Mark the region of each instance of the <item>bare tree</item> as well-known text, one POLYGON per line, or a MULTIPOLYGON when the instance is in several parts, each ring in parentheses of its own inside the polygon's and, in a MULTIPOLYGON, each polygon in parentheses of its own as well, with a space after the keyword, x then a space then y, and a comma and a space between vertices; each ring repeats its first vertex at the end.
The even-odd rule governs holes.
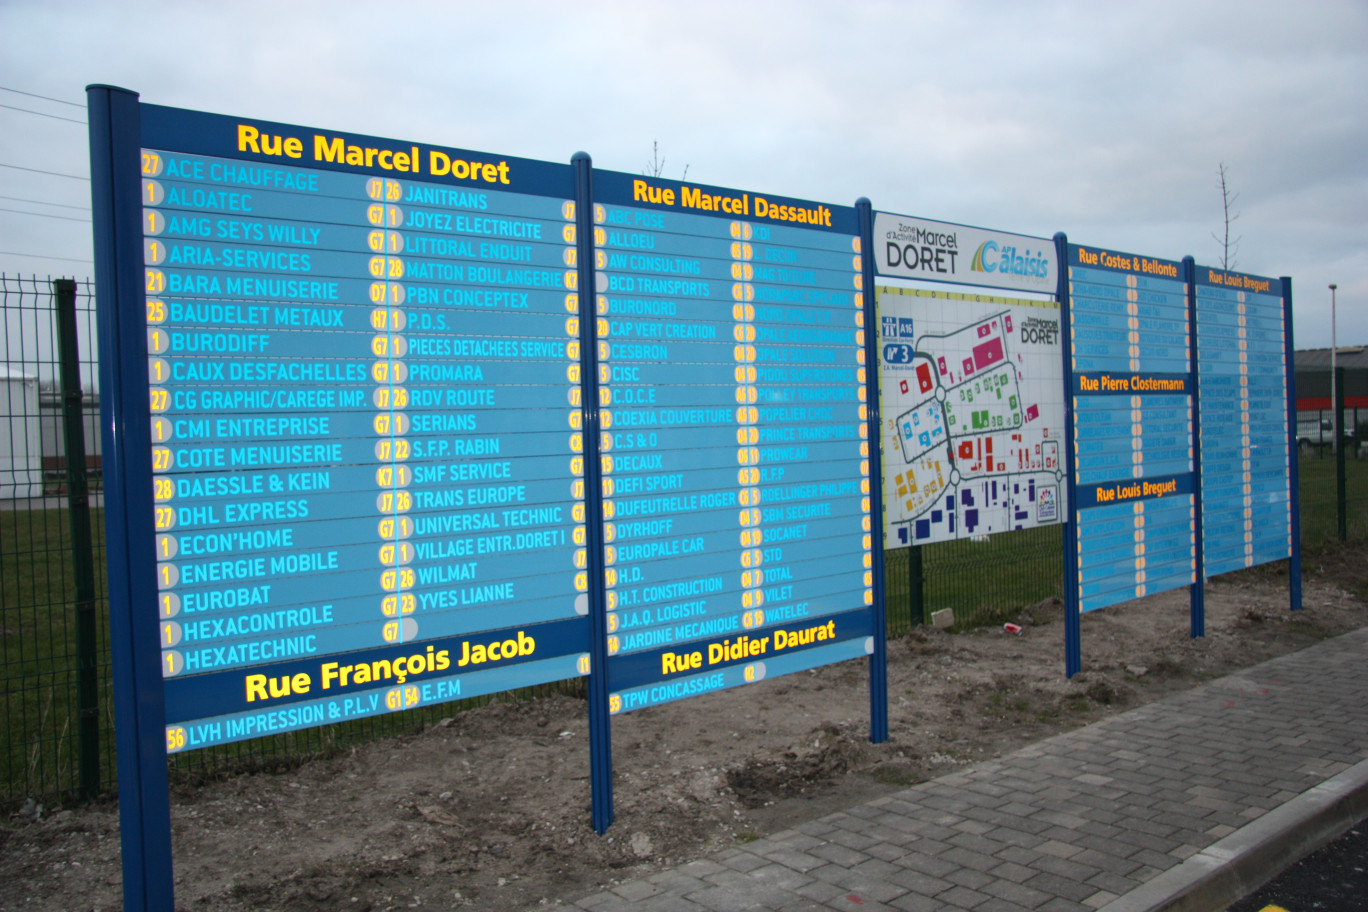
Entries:
MULTIPOLYGON (((647 163, 646 168, 642 173, 648 176, 655 177, 662 177, 665 164, 665 159, 659 156, 658 141, 653 141, 653 152, 652 159, 647 163)), ((686 179, 687 175, 688 165, 686 164, 680 180, 686 179)))
POLYGON ((1219 186, 1222 196, 1224 218, 1222 235, 1212 234, 1213 239, 1221 245, 1221 266, 1223 270, 1232 270, 1237 264, 1236 255, 1241 237, 1231 238, 1231 224, 1239 218, 1239 212, 1232 213, 1232 208, 1240 195, 1231 191, 1228 180, 1228 168, 1222 161, 1218 168, 1219 186))

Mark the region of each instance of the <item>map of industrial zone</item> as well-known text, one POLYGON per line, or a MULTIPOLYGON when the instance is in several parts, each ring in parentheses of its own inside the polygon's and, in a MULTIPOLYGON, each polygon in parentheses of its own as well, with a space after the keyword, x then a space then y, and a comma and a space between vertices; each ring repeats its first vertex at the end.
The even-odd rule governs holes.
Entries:
POLYGON ((1060 523, 1065 514, 1063 453, 1064 411, 1059 309, 1055 303, 914 289, 880 288, 881 352, 881 414, 884 418, 885 546, 890 549, 1060 523))

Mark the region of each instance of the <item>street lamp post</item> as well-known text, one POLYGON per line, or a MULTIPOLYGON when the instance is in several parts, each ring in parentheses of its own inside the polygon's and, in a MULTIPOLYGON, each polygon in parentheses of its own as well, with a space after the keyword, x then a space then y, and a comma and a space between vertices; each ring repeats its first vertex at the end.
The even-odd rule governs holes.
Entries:
POLYGON ((1332 435, 1334 450, 1338 452, 1340 444, 1340 430, 1338 426, 1338 415, 1336 411, 1337 394, 1336 361, 1337 339, 1336 314, 1336 296, 1337 284, 1330 282, 1329 287, 1332 293, 1332 342, 1330 356, 1331 387, 1330 404, 1333 428, 1332 435))
POLYGON ((1336 505, 1338 539, 1342 542, 1347 541, 1347 523, 1345 457, 1343 446, 1346 441, 1342 427, 1343 414, 1338 399, 1336 354, 1337 346, 1336 321, 1336 284, 1332 283, 1329 285, 1332 295, 1331 395, 1331 402, 1334 431, 1333 435, 1336 460, 1335 473, 1336 477, 1337 507, 1336 505))

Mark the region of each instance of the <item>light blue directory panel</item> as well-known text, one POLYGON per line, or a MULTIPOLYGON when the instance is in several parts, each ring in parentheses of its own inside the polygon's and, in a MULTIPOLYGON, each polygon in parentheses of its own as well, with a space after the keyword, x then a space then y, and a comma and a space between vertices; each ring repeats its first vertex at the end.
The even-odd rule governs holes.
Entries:
POLYGON ((864 294, 858 223, 853 209, 595 170, 594 175, 597 321, 607 590, 610 709, 622 712, 870 653, 872 649, 873 561, 864 294))
POLYGON ((1293 535, 1288 436, 1288 380, 1286 362, 1287 327, 1284 322, 1283 284, 1280 280, 1197 266, 1195 279, 1201 440, 1204 571, 1209 576, 1290 557, 1293 535))
POLYGON ((1193 583, 1196 570, 1193 421, 1193 375, 1189 357, 1189 316, 1186 286, 1179 263, 1069 244, 1070 346, 1077 534, 1076 581, 1079 610, 1084 612, 1193 583))
POLYGON ((580 675, 589 672, 581 441, 573 424, 579 413, 574 178, 569 166, 142 105, 142 214, 156 562, 168 751, 182 750, 580 675))

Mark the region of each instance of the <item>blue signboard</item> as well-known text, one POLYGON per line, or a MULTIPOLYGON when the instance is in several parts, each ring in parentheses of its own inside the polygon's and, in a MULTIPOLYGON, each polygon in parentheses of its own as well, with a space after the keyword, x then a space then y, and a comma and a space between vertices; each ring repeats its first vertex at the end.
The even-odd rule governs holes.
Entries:
POLYGON ((182 750, 586 674, 590 666, 580 396, 574 175, 570 166, 141 105, 141 175, 147 371, 158 609, 168 751, 182 750))
POLYGON ((866 306, 860 225, 854 209, 602 171, 594 173, 597 314, 610 710, 623 712, 875 652, 875 577, 880 573, 871 490, 870 404, 873 379, 866 363, 866 306))
POLYGON ((1181 263, 1069 244, 1067 253, 1069 325, 1068 379, 1072 422, 1071 473, 1076 524, 1070 537, 1072 576, 1066 583, 1078 612, 1085 612, 1195 582, 1196 486, 1193 437, 1194 377, 1190 361, 1188 290, 1181 263))
POLYGON ((1195 279, 1202 474, 1202 515, 1204 572, 1209 576, 1289 557, 1293 548, 1293 502, 1290 480, 1288 372, 1286 358, 1287 336, 1283 281, 1197 266, 1195 279))
POLYGON ((588 676, 593 826, 612 823, 609 714, 858 656, 871 656, 871 738, 886 739, 878 456, 869 443, 878 420, 867 333, 871 207, 850 208, 601 173, 579 152, 568 165, 141 104, 126 89, 89 88, 105 420, 111 623, 123 812, 126 906, 170 908, 166 754, 578 676, 588 676))

